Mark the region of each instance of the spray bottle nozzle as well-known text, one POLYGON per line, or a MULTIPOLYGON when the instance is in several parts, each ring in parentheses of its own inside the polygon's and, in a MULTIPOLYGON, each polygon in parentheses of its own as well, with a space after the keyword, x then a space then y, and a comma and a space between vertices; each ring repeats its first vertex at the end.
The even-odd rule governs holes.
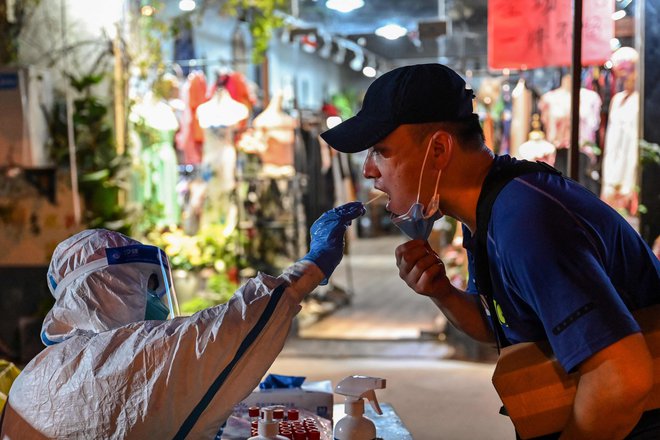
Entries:
POLYGON ((378 403, 375 392, 375 389, 382 389, 386 388, 386 379, 367 376, 354 375, 346 378, 339 382, 335 388, 336 393, 344 395, 347 401, 358 401, 363 398, 367 399, 376 413, 382 415, 382 411, 378 403))

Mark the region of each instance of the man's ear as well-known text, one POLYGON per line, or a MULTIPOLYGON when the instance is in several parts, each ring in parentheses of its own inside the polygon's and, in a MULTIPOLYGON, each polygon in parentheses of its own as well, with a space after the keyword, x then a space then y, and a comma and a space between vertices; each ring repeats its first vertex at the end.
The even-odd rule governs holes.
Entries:
POLYGON ((439 169, 444 169, 451 158, 455 142, 452 135, 445 130, 437 130, 432 136, 432 147, 434 162, 439 169))

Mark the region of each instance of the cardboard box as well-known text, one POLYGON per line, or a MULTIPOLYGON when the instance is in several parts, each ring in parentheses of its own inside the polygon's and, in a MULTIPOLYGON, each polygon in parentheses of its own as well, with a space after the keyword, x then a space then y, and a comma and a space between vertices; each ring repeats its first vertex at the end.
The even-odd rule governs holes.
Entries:
POLYGON ((330 381, 322 381, 320 382, 312 382, 303 384, 302 388, 291 388, 257 389, 252 392, 248 397, 235 406, 234 413, 238 413, 247 412, 247 408, 251 406, 256 406, 263 407, 273 405, 282 405, 288 408, 304 409, 328 420, 332 420, 333 412, 333 395, 330 381))

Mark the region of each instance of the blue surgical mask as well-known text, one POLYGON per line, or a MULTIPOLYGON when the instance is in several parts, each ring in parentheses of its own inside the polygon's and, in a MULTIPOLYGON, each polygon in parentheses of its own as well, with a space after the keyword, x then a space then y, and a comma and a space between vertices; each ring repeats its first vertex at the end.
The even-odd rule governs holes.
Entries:
POLYGON ((435 138, 435 135, 429 142, 420 173, 418 186, 417 201, 409 209, 406 213, 398 216, 392 215, 391 220, 399 229, 411 239, 416 239, 427 240, 432 230, 434 222, 439 219, 443 215, 439 208, 439 198, 438 189, 441 170, 439 170, 435 185, 434 194, 426 210, 420 200, 421 189, 423 173, 428 156, 435 138))

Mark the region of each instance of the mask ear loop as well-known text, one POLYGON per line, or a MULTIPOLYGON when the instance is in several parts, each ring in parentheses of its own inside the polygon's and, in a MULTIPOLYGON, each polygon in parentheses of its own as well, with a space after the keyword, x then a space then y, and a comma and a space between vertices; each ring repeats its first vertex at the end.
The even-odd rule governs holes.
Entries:
MULTIPOLYGON (((420 174, 420 180, 419 178, 418 188, 417 203, 421 202, 420 201, 421 189, 423 173, 424 171, 426 162, 431 148, 430 148, 433 142, 436 138, 437 134, 431 138, 428 146, 422 166, 422 170, 420 174)), ((439 182, 442 170, 439 170, 435 185, 434 192, 433 196, 427 208, 431 208, 438 193, 439 182)), ((423 215, 427 218, 433 214, 424 213, 423 215)), ((437 206, 435 210, 439 209, 437 206)), ((427 209, 427 212, 431 210, 427 209)))
POLYGON ((168 272, 165 271, 165 266, 163 262, 162 255, 162 251, 158 248, 158 256, 162 274, 165 286, 168 303, 168 307, 173 318, 179 314, 179 310, 177 298, 175 293, 173 293, 173 285, 171 290, 170 287, 170 282, 167 280, 173 280, 171 274, 171 270, 169 264, 167 264, 167 268, 168 272))
POLYGON ((423 161, 418 184, 418 188, 417 199, 416 203, 420 203, 421 188, 423 175, 425 167, 431 147, 432 144, 435 139, 436 136, 434 135, 429 142, 425 156, 423 161))
MULTIPOLYGON (((428 158, 431 146, 437 135, 435 133, 429 142, 422 165, 422 167, 420 171, 420 175, 418 183, 418 187, 417 198, 416 203, 410 207, 408 211, 404 214, 396 216, 392 213, 391 218, 394 222, 397 218, 398 220, 409 218, 411 214, 414 205, 420 204, 421 188, 423 177, 424 168, 428 158)), ((436 193, 439 181, 439 175, 436 182, 436 193)))

